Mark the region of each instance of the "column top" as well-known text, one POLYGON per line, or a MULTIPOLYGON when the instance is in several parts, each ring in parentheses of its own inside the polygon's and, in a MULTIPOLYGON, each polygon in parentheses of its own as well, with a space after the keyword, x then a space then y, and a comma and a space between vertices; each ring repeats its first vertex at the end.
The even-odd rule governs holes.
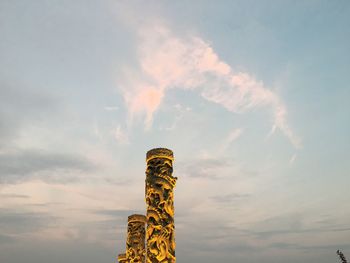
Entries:
POLYGON ((149 150, 146 155, 146 162, 150 161, 151 159, 158 158, 163 158, 168 159, 172 161, 174 160, 174 156, 172 151, 170 149, 164 148, 155 148, 150 150, 149 150))
POLYGON ((139 214, 134 214, 129 216, 128 217, 128 223, 133 222, 141 222, 146 223, 147 219, 146 216, 139 214))

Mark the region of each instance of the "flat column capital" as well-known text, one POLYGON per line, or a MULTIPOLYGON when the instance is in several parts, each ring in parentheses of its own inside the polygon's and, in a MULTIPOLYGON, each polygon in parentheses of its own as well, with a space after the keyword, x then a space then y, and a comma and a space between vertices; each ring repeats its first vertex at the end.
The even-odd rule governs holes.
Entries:
POLYGON ((138 214, 135 214, 128 216, 128 223, 134 222, 138 222, 145 223, 147 222, 147 219, 145 215, 138 214))
POLYGON ((163 158, 168 159, 172 161, 174 160, 174 156, 172 151, 170 149, 164 148, 155 148, 150 150, 149 150, 146 155, 146 162, 147 162, 153 159, 158 158, 163 158))

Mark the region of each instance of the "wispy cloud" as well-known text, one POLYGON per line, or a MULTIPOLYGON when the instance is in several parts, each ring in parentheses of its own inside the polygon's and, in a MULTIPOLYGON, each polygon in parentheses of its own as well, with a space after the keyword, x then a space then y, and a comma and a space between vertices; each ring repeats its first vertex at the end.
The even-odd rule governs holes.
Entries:
POLYGON ((19 135, 24 131, 29 122, 32 124, 43 120, 48 121, 48 119, 54 119, 53 116, 57 117, 58 111, 62 105, 61 99, 46 91, 36 89, 32 89, 25 86, 10 84, 0 78, 0 146, 1 150, 8 147, 13 149, 13 143, 17 140, 19 135))
POLYGON ((242 135, 243 131, 243 129, 239 128, 232 130, 223 141, 219 150, 220 153, 222 153, 235 141, 242 135))
POLYGON ((221 179, 227 176, 227 172, 228 168, 233 169, 234 165, 234 160, 226 158, 211 158, 207 158, 193 159, 185 163, 180 163, 178 171, 182 176, 186 176, 194 178, 204 178, 216 180, 217 179, 221 179))
POLYGON ((129 137, 127 132, 122 129, 120 125, 119 124, 115 130, 114 136, 117 141, 122 144, 129 144, 129 137))
POLYGON ((180 104, 176 104, 174 107, 175 111, 176 111, 174 120, 173 121, 170 125, 164 128, 164 127, 159 128, 162 130, 170 131, 175 130, 178 126, 179 122, 184 118, 185 114, 191 111, 192 109, 189 107, 184 107, 184 106, 180 104))
POLYGON ((276 93, 265 87, 263 83, 247 73, 237 71, 220 59, 208 42, 196 36, 177 36, 168 28, 161 25, 154 25, 149 27, 144 27, 139 30, 139 41, 138 52, 139 72, 125 70, 125 80, 122 91, 129 113, 129 122, 137 115, 145 116, 145 128, 151 128, 154 114, 160 106, 167 90, 175 88, 190 90, 195 90, 206 100, 220 105, 232 113, 242 113, 257 107, 263 107, 272 108, 273 114, 272 133, 279 129, 297 149, 301 146, 301 142, 289 126, 287 120, 287 109, 276 93))
POLYGON ((76 180, 76 176, 69 176, 71 171, 80 172, 87 172, 96 170, 96 166, 83 156, 66 153, 58 153, 35 149, 30 150, 25 150, 0 153, 0 183, 8 183, 19 182, 37 178, 48 181, 59 181, 63 182, 72 180, 76 180))
POLYGON ((289 162, 290 165, 293 165, 297 157, 297 155, 295 154, 293 154, 290 159, 289 162))
POLYGON ((105 105, 104 110, 109 111, 115 111, 119 110, 119 107, 115 106, 106 106, 105 105))
POLYGON ((8 235, 6 235, 0 234, 0 244, 9 243, 14 241, 14 238, 8 235))
POLYGON ((28 233, 32 233, 40 229, 45 228, 53 224, 58 218, 45 213, 35 212, 19 212, 12 210, 2 208, 0 211, 1 215, 0 222, 0 229, 3 234, 12 235, 28 233))
POLYGON ((250 194, 244 194, 232 193, 230 194, 218 195, 210 197, 213 201, 223 204, 227 203, 231 203, 235 201, 241 201, 242 199, 250 197, 250 194))

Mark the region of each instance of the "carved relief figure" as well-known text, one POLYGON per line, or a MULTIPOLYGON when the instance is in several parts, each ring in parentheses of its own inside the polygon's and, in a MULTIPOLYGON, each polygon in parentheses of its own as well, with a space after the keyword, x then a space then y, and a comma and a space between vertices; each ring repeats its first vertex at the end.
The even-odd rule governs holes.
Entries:
POLYGON ((118 263, 127 263, 127 261, 126 254, 119 254, 118 257, 118 263))
POLYGON ((145 263, 145 257, 146 253, 145 248, 145 231, 146 217, 143 215, 139 215, 135 214, 128 217, 128 229, 126 245, 126 257, 128 263, 145 263))
POLYGON ((173 159, 173 154, 170 150, 162 148, 156 148, 147 153, 146 186, 147 221, 147 229, 146 233, 147 245, 147 263, 155 263, 159 262, 168 263, 176 261, 175 254, 174 220, 173 190, 175 186, 177 178, 172 176, 173 169, 172 165, 173 159))

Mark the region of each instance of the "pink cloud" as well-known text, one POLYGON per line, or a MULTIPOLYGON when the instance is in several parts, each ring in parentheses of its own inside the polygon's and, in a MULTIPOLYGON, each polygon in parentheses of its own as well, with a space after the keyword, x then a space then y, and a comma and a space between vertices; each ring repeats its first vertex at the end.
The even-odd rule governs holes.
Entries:
POLYGON ((242 113, 255 107, 268 107, 273 109, 273 131, 279 128, 296 148, 301 146, 300 140, 292 131, 287 122, 287 110, 276 93, 265 87, 261 81, 257 81, 253 76, 247 73, 236 71, 226 63, 220 59, 211 46, 206 42, 198 37, 189 36, 185 37, 178 37, 167 28, 160 26, 154 27, 144 27, 139 32, 138 56, 140 68, 139 72, 128 73, 138 76, 137 80, 126 86, 123 93, 128 108, 130 119, 137 115, 145 115, 145 124, 148 129, 152 123, 153 115, 159 107, 166 91, 173 88, 197 90, 204 99, 220 105, 229 111, 235 113, 242 113))
POLYGON ((159 107, 164 94, 163 89, 157 88, 150 86, 145 85, 140 87, 137 91, 132 92, 128 92, 123 95, 126 101, 131 118, 133 118, 134 114, 143 112, 146 113, 145 124, 147 128, 151 127, 153 114, 157 109, 159 107))

